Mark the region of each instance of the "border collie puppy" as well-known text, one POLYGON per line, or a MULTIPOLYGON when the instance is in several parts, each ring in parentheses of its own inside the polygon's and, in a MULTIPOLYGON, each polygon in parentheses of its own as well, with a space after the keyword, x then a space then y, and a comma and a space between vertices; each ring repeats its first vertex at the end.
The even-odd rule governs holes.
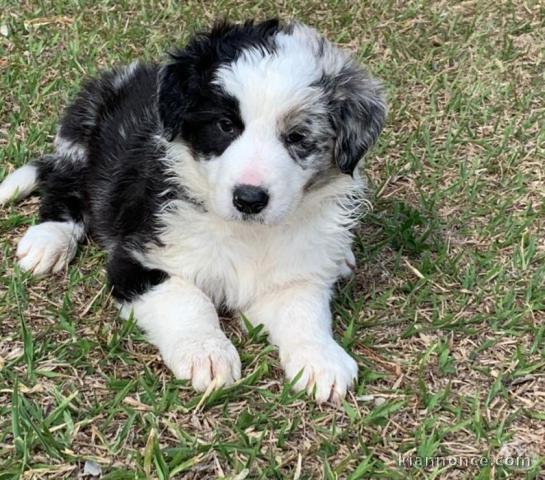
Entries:
POLYGON ((75 255, 78 243, 90 235, 108 252, 107 272, 112 291, 125 318, 132 314, 177 378, 190 380, 199 391, 231 384, 241 377, 241 363, 237 351, 221 329, 216 308, 222 307, 243 315, 254 325, 263 324, 271 341, 278 349, 287 380, 295 380, 294 388, 314 394, 317 401, 339 402, 357 377, 357 364, 333 338, 330 305, 333 284, 354 264, 351 233, 364 193, 364 182, 354 173, 359 160, 376 141, 385 121, 386 107, 381 85, 344 52, 303 24, 271 20, 260 23, 217 24, 211 31, 194 36, 186 47, 171 54, 169 62, 162 65, 134 63, 87 81, 62 118, 55 140, 55 152, 14 171, 0 186, 0 203, 29 194, 38 186, 42 193, 38 224, 30 227, 17 246, 19 267, 38 276, 63 270, 75 255))

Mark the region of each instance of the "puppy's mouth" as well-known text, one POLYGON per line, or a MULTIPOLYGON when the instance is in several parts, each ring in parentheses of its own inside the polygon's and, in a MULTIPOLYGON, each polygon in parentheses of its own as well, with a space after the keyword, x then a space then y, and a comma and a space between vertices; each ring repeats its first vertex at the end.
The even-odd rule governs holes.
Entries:
POLYGON ((271 220, 270 215, 267 215, 266 212, 261 212, 256 214, 252 214, 235 211, 228 216, 223 218, 235 224, 250 226, 268 225, 272 225, 278 223, 273 217, 271 220))
POLYGON ((256 224, 262 225, 270 223, 270 213, 268 208, 263 209, 257 212, 245 211, 241 209, 236 208, 232 214, 231 218, 235 221, 246 224, 256 224))
POLYGON ((243 223, 252 224, 265 224, 266 222, 265 216, 261 214, 251 214, 241 213, 239 217, 236 219, 243 223))

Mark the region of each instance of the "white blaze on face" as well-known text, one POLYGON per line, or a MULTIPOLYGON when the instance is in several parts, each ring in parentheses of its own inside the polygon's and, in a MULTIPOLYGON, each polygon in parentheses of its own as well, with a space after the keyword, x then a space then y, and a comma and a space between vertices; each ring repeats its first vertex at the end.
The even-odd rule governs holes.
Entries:
POLYGON ((204 163, 211 189, 210 207, 223 217, 235 219, 242 217, 232 204, 232 191, 238 185, 252 185, 266 189, 270 197, 268 205, 258 217, 266 223, 277 223, 296 207, 302 196, 304 187, 314 173, 312 168, 303 168, 292 158, 282 140, 283 120, 290 112, 302 107, 323 109, 320 87, 313 86, 329 68, 323 65, 324 57, 317 54, 319 50, 318 38, 313 30, 306 27, 296 27, 292 34, 278 34, 276 40, 277 50, 273 55, 254 49, 247 50, 233 63, 218 70, 215 81, 227 93, 237 99, 244 128, 242 134, 230 144, 223 154, 204 163))
POLYGON ((260 186, 264 185, 266 182, 262 172, 258 165, 248 165, 245 171, 243 171, 239 179, 238 183, 243 185, 260 186))

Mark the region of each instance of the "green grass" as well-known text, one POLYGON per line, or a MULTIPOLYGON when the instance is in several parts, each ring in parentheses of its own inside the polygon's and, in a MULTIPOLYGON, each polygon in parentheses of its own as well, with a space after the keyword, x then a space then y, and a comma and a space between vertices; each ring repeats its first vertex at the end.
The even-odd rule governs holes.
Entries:
POLYGON ((243 381, 203 399, 182 382, 175 381, 133 323, 119 320, 105 284, 103 254, 92 246, 84 248, 65 274, 37 281, 18 271, 14 261, 15 240, 36 217, 37 198, 0 210, 0 478, 77 478, 88 459, 101 465, 104 478, 325 478, 329 479, 544 478, 545 440, 545 80, 544 76, 545 8, 537 1, 432 2, 348 1, 238 2, 234 0, 166 2, 161 6, 148 2, 2 1, 0 48, 0 177, 50 148, 58 115, 85 75, 138 57, 157 60, 167 48, 184 43, 190 33, 223 15, 235 20, 273 15, 301 18, 356 53, 387 86, 392 111, 382 138, 364 165, 372 186, 373 211, 363 220, 355 243, 359 266, 357 278, 340 288, 334 304, 337 336, 351 351, 361 367, 357 387, 339 410, 310 403, 303 394, 293 395, 283 382, 277 354, 257 329, 246 335, 234 321, 226 321, 226 329, 237 346, 243 362, 243 381), (518 470, 497 465, 424 467, 399 465, 397 456, 534 457, 533 467, 518 470))

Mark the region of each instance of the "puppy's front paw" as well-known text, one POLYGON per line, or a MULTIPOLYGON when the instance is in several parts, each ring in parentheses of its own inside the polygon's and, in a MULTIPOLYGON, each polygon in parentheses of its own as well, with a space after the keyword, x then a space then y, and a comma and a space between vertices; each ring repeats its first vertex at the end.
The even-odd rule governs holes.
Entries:
POLYGON ((352 385, 357 376, 357 363, 332 339, 331 339, 319 342, 312 342, 295 344, 289 348, 285 348, 280 351, 281 360, 287 379, 292 381, 302 369, 302 374, 294 385, 294 389, 298 391, 306 389, 310 394, 315 390, 315 398, 318 403, 329 401, 338 405, 345 396, 347 391, 352 385))
POLYGON ((232 384, 241 377, 241 364, 239 356, 234 346, 221 331, 218 330, 208 334, 200 333, 181 338, 166 351, 162 351, 164 361, 178 379, 191 380, 193 388, 198 391, 205 391, 213 382, 213 389, 232 384))
POLYGON ((344 259, 340 266, 340 277, 343 279, 348 279, 354 276, 356 267, 356 259, 353 251, 349 248, 344 259))

